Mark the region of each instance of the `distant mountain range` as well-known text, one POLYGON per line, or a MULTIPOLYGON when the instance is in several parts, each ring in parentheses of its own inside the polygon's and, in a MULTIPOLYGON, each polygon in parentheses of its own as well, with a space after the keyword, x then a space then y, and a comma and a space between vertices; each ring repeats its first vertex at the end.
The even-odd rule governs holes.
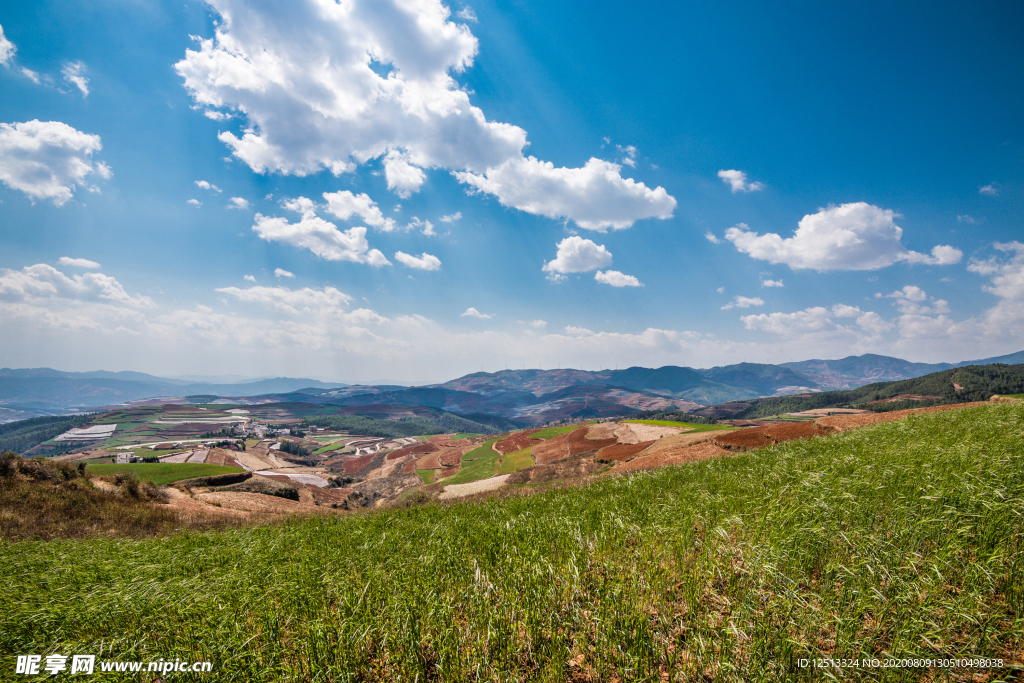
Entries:
POLYGON ((811 360, 778 364, 742 363, 705 369, 671 366, 654 369, 635 367, 620 370, 588 371, 569 369, 543 370, 506 370, 493 373, 477 372, 441 384, 413 388, 397 384, 352 385, 297 378, 277 378, 222 384, 163 378, 138 372, 63 372, 47 368, 25 369, 0 369, 0 423, 40 415, 54 415, 149 399, 250 403, 293 402, 326 403, 347 406, 411 405, 438 408, 461 415, 493 415, 532 425, 570 417, 612 416, 640 410, 697 410, 704 406, 763 397, 854 388, 877 382, 909 379, 944 370, 971 365, 1024 363, 1024 351, 1003 356, 954 364, 914 363, 897 358, 868 354, 835 360, 811 360))

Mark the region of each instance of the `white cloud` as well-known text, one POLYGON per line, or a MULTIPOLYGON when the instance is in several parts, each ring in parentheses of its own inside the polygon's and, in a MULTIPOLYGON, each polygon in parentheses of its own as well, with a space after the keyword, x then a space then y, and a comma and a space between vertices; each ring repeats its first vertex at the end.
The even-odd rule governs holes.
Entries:
POLYGON ((203 203, 198 200, 193 198, 188 200, 187 199, 187 203, 197 208, 201 207, 203 203))
POLYGON ((895 212, 861 202, 830 207, 803 218, 793 236, 785 239, 774 233, 759 234, 750 230, 742 223, 726 230, 726 239, 734 243, 737 249, 757 259, 786 264, 792 269, 839 270, 873 270, 883 268, 901 261, 931 265, 950 265, 960 261, 963 252, 951 246, 940 245, 933 248, 931 257, 907 249, 901 244, 902 230, 894 221, 895 212))
POLYGON ((479 21, 474 11, 471 7, 467 6, 456 13, 457 17, 466 21, 473 22, 475 23, 479 21))
POLYGON ((558 280, 563 274, 586 272, 610 266, 612 262, 612 254, 602 245, 598 245, 592 241, 578 236, 570 236, 557 243, 557 249, 556 258, 543 266, 542 270, 551 274, 552 279, 558 280))
POLYGON ((928 296, 924 290, 914 285, 909 285, 884 296, 896 299, 893 303, 902 314, 915 316, 950 313, 950 308, 947 301, 928 296), (925 303, 931 297, 931 304, 925 303))
POLYGON ((253 171, 305 175, 326 169, 337 175, 382 158, 388 186, 402 197, 418 190, 426 180, 426 169, 446 169, 476 190, 496 195, 503 204, 548 217, 567 218, 590 229, 625 228, 641 218, 671 216, 676 201, 661 187, 653 189, 620 175, 620 165, 592 159, 582 168, 559 168, 522 155, 527 142, 526 131, 516 126, 487 120, 454 77, 471 66, 479 45, 468 26, 450 21, 450 10, 438 0, 323 2, 319 0, 300 0, 285 6, 257 4, 244 0, 211 0, 212 9, 220 15, 213 38, 201 41, 175 67, 198 107, 237 113, 248 121, 240 136, 228 130, 218 136, 253 171))
POLYGON ((429 220, 422 220, 414 216, 406 227, 406 231, 422 228, 422 233, 427 236, 436 236, 433 225, 429 220))
POLYGON ((767 314, 754 314, 742 316, 741 320, 747 329, 764 331, 787 337, 798 336, 812 332, 831 331, 837 327, 831 319, 832 315, 829 309, 819 306, 792 313, 784 313, 778 312, 767 314))
POLYGON ((570 218, 581 228, 599 231, 628 228, 637 220, 645 218, 671 218, 677 202, 661 187, 652 190, 643 184, 621 177, 619 165, 592 157, 582 168, 555 168, 551 162, 543 162, 531 156, 514 158, 482 174, 455 172, 456 177, 476 190, 497 196, 501 203, 532 214, 553 218, 570 218))
POLYGON ((413 256, 400 251, 395 253, 395 259, 404 265, 411 268, 430 271, 435 271, 440 269, 441 265, 441 261, 435 256, 425 253, 418 257, 413 256))
POLYGON ((957 221, 963 223, 972 224, 970 225, 977 224, 978 221, 973 216, 965 214, 966 215, 957 215, 957 221))
POLYGON ((536 329, 543 329, 547 326, 547 322, 543 320, 539 319, 536 319, 528 322, 528 324, 532 327, 536 329))
POLYGON ((620 164, 634 168, 636 167, 636 158, 637 150, 635 146, 629 145, 624 147, 617 145, 615 145, 622 156, 619 160, 620 164))
POLYGON ((198 187, 202 189, 214 191, 218 193, 223 192, 220 188, 204 180, 198 180, 194 182, 198 187))
POLYGON ((16 47, 4 34, 2 26, 0 26, 0 65, 7 66, 13 58, 16 51, 16 47))
MULTIPOLYGON (((99 273, 87 273, 69 278, 65 274, 46 264, 36 264, 19 271, 0 269, 0 300, 9 301, 29 301, 43 299, 62 299, 76 301, 106 302, 146 308, 154 305, 147 296, 131 296, 115 278, 99 273)), ((81 266, 77 262, 66 265, 81 266)), ((79 259, 68 259, 75 262, 79 259)))
POLYGON ((490 319, 492 316, 488 314, 484 314, 480 312, 474 307, 468 307, 465 312, 460 315, 460 317, 474 317, 480 319, 490 319))
POLYGON ((714 244, 720 244, 721 240, 710 231, 707 231, 704 236, 708 241, 714 244))
POLYGON ((278 278, 286 277, 287 278, 293 278, 295 277, 294 273, 281 268, 275 268, 274 275, 278 278))
POLYGON ((733 301, 721 307, 721 310, 728 310, 734 308, 747 308, 764 305, 764 301, 758 297, 754 297, 752 298, 739 295, 734 297, 733 301))
POLYGON ((995 243, 993 247, 1006 254, 1010 254, 1009 258, 994 257, 984 261, 972 259, 968 266, 968 270, 991 278, 991 285, 983 287, 983 290, 999 298, 998 303, 984 314, 984 322, 988 333, 1010 336, 1015 339, 1017 346, 1024 333, 1024 243, 1013 241, 1008 243, 995 243))
POLYGON ((449 223, 454 222, 460 220, 462 216, 461 212, 457 212, 450 215, 445 215, 438 219, 442 222, 449 223))
POLYGON ((831 308, 833 316, 840 318, 855 318, 861 315, 862 313, 861 309, 856 306, 851 306, 843 304, 836 304, 831 308))
POLYGON ((761 281, 762 287, 784 287, 784 284, 782 280, 777 280, 765 279, 761 281))
POLYGON ((22 66, 21 73, 31 80, 36 84, 40 84, 41 80, 40 75, 36 72, 22 66))
POLYGON ((319 289, 305 288, 293 290, 286 287, 266 287, 256 286, 243 289, 233 287, 219 288, 216 291, 230 295, 243 302, 259 304, 267 308, 277 310, 291 315, 315 313, 322 314, 339 313, 348 307, 352 297, 330 286, 319 289))
POLYGON ((255 283, 256 282, 256 278, 254 276, 250 275, 245 275, 243 279, 247 281, 255 283))
POLYGON ((754 182, 748 183, 746 173, 738 170, 720 170, 717 175, 721 179, 730 186, 733 193, 742 192, 750 192, 763 190, 764 186, 761 182, 754 182))
POLYGON ((382 212, 378 206, 367 194, 363 193, 357 195, 347 190, 333 193, 323 193, 323 197, 328 202, 327 211, 342 220, 348 220, 354 215, 359 215, 367 225, 380 229, 385 232, 389 232, 395 229, 396 225, 394 219, 384 217, 382 212))
POLYGON ((84 76, 85 66, 83 62, 79 61, 65 63, 61 72, 66 82, 78 88, 84 96, 88 96, 89 92, 88 85, 89 79, 84 76))
POLYGON ((725 292, 725 288, 723 287, 718 287, 716 290, 716 292, 720 294, 725 292))
POLYGON ((256 214, 253 229, 262 239, 281 242, 294 246, 308 249, 318 256, 327 260, 340 260, 369 264, 375 266, 391 265, 379 250, 369 248, 365 227, 354 227, 344 232, 339 230, 334 224, 317 217, 313 211, 308 211, 298 223, 288 223, 287 219, 256 214))
POLYGON ((241 197, 230 197, 230 202, 227 206, 228 209, 236 209, 245 210, 250 208, 250 203, 245 199, 241 197))
POLYGON ((993 197, 998 196, 1000 191, 1000 187, 998 183, 994 182, 979 188, 979 194, 993 197))
POLYGON ((99 263, 87 259, 79 258, 73 258, 64 256, 59 258, 59 264, 64 266, 75 267, 90 269, 98 269, 101 267, 99 263))
POLYGON ((610 270, 605 271, 597 271, 595 274, 595 280, 600 283, 607 284, 614 287, 640 287, 644 285, 634 276, 624 274, 618 271, 610 270))
POLYGON ((110 168, 101 163, 92 164, 91 155, 102 148, 100 136, 83 133, 61 122, 35 120, 16 124, 0 123, 0 180, 9 187, 23 192, 33 199, 51 199, 57 207, 70 200, 77 185, 95 190, 86 183, 85 177, 93 173, 105 178, 111 177, 110 168))
POLYGON ((595 333, 589 329, 577 326, 570 326, 565 326, 564 330, 566 334, 572 337, 589 337, 594 336, 595 333))

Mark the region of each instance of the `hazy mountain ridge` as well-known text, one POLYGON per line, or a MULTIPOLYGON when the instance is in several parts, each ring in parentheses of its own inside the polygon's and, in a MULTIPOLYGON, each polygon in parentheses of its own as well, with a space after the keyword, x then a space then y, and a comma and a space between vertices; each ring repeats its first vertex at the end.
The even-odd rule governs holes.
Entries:
POLYGON ((368 386, 283 377, 227 384, 170 380, 143 373, 101 371, 74 373, 42 368, 28 369, 0 369, 0 421, 35 415, 59 414, 159 397, 218 396, 244 403, 292 401, 349 406, 384 404, 432 407, 459 414, 477 413, 533 422, 635 410, 640 406, 689 410, 708 405, 780 395, 833 390, 847 390, 882 381, 908 380, 935 372, 964 366, 1024 362, 1024 351, 993 358, 957 363, 915 363, 892 357, 870 354, 833 360, 816 359, 778 364, 741 363, 704 369, 676 366, 588 371, 575 368, 504 370, 492 373, 476 372, 439 384, 415 387, 396 385, 368 386))

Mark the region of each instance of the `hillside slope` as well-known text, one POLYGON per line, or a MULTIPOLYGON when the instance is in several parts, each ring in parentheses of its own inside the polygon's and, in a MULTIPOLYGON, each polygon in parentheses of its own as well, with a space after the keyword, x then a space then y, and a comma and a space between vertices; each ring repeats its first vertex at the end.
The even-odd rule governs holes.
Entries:
MULTIPOLYGON (((67 543, 0 544, 0 572, 7 580, 9 598, 0 614, 0 650, 7 652, 101 652, 107 660, 155 660, 174 652, 214 662, 206 681, 353 680, 611 680, 628 671, 632 680, 739 680, 724 672, 756 672, 759 680, 827 680, 823 672, 798 666, 801 658, 941 658, 985 656, 1019 664, 1024 619, 1019 600, 1024 568, 1017 560, 1024 516, 1024 413, 1018 403, 956 410, 698 463, 528 495, 379 511, 374 514, 141 541, 98 539, 67 543)), ((878 669, 879 680, 1005 680, 1010 669, 945 669, 926 665, 913 669, 878 669)))

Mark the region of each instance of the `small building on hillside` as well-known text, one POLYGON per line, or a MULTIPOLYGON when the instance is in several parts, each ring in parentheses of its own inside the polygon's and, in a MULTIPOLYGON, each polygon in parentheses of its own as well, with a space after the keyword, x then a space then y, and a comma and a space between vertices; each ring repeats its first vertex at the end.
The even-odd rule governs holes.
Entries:
POLYGON ((118 453, 116 457, 116 464, 126 464, 137 463, 141 462, 141 457, 137 456, 134 452, 127 452, 123 453, 118 453))

